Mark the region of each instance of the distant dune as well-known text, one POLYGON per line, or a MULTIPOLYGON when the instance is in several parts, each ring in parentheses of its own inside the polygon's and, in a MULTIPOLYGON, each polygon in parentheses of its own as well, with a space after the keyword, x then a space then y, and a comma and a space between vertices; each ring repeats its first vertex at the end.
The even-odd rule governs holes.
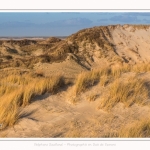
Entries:
MULTIPOLYGON (((48 38, 50 37, 40 36, 38 37, 0 37, 0 40, 21 40, 25 39, 30 40, 41 40, 39 39, 43 40, 48 38)), ((56 36, 56 38, 64 39, 68 37, 66 36, 56 36)))
MULTIPOLYGON (((55 40, 50 40, 53 38, 43 39, 32 38, 30 39, 15 39, 15 41, 11 40, 6 40, 8 41, 2 40, 0 41, 1 45, 0 44, 0 49, 4 49, 5 45, 7 45, 7 48, 12 48, 17 50, 15 51, 21 51, 27 56, 31 56, 32 53, 36 54, 36 51, 42 51, 39 57, 48 57, 50 60, 50 62, 60 61, 64 61, 70 54, 74 57, 77 57, 79 64, 85 66, 83 67, 91 68, 91 66, 97 66, 101 65, 101 62, 107 62, 112 64, 117 63, 128 63, 133 64, 141 62, 150 62, 150 56, 149 58, 150 53, 149 48, 150 50, 150 40, 149 35, 150 29, 148 25, 113 25, 111 26, 107 26, 95 27, 87 29, 82 30, 68 37, 64 40, 61 40, 61 38, 55 38, 55 40)), ((4 56, 9 54, 4 51, 0 54, 4 56)), ((19 59, 15 61, 23 61, 19 59)), ((23 56, 23 59, 27 58, 23 56)))

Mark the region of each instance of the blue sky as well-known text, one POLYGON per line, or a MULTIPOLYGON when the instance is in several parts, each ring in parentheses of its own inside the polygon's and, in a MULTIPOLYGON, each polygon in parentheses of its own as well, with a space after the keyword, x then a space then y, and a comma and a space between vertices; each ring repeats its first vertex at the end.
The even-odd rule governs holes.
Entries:
POLYGON ((72 34, 84 28, 89 28, 89 27, 105 25, 118 24, 150 24, 150 12, 80 12, 29 12, 0 12, 0 37, 9 36, 41 36, 67 36, 72 34))

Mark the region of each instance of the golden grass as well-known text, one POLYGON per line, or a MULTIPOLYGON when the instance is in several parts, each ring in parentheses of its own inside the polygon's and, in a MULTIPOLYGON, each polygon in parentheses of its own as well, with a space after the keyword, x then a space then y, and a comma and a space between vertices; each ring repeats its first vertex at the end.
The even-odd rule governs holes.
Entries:
POLYGON ((100 69, 95 69, 91 71, 87 72, 82 72, 82 73, 78 75, 74 88, 74 91, 76 95, 87 90, 89 88, 95 84, 99 82, 100 78, 101 75, 103 77, 101 78, 102 80, 101 84, 104 85, 105 85, 105 84, 107 80, 107 76, 111 73, 111 69, 108 67, 104 67, 100 69))
POLYGON ((19 107, 17 103, 16 104, 15 99, 13 99, 12 95, 6 95, 0 98, 1 101, 0 102, 0 124, 2 125, 2 129, 3 129, 8 126, 12 126, 17 121, 19 117, 19 107))
MULTIPOLYGON (((74 86, 73 93, 78 96, 80 93, 84 92, 97 83, 100 82, 100 85, 105 87, 107 85, 109 90, 107 94, 101 100, 99 107, 100 108, 108 110, 114 107, 117 103, 122 102, 127 106, 131 106, 135 103, 142 105, 147 104, 148 94, 148 90, 144 83, 144 81, 136 78, 131 78, 126 81, 122 82, 117 78, 120 78, 121 74, 127 72, 135 72, 137 73, 150 71, 150 64, 138 64, 133 66, 125 64, 125 65, 118 67, 111 67, 107 66, 94 70, 88 72, 84 72, 78 75, 74 86)), ((20 106, 25 106, 29 104, 32 100, 34 96, 43 94, 47 92, 53 93, 57 91, 60 86, 63 85, 63 81, 62 77, 58 75, 54 77, 44 77, 43 73, 39 71, 36 75, 27 74, 23 74, 18 70, 13 70, 9 69, 11 70, 6 70, 0 74, 0 124, 3 123, 4 127, 12 125, 16 122, 19 115, 19 110, 20 106)), ((91 95, 89 98, 90 101, 95 100, 95 95, 91 95)), ((77 98, 73 96, 73 102, 76 102, 77 98)), ((103 90, 106 91, 108 90, 103 90)))
POLYGON ((138 138, 136 137, 141 138, 146 137, 150 137, 150 120, 148 119, 142 119, 142 120, 134 122, 135 123, 129 124, 126 126, 121 128, 117 134, 119 134, 116 136, 123 138, 138 138))
POLYGON ((65 136, 65 137, 70 138, 79 138, 83 136, 81 136, 81 132, 78 128, 74 128, 70 130, 69 130, 65 136))
POLYGON ((91 93, 91 94, 87 96, 87 100, 90 101, 95 101, 98 96, 96 93, 91 93))
POLYGON ((85 91, 99 81, 99 71, 95 70, 88 72, 84 72, 78 75, 74 88, 75 95, 76 95, 80 93, 85 91))
POLYGON ((112 71, 110 71, 112 76, 115 77, 119 77, 122 73, 129 72, 141 73, 145 72, 149 72, 150 70, 150 64, 148 63, 141 63, 133 65, 128 64, 124 64, 117 67, 114 66, 110 67, 105 67, 108 68, 112 71))
POLYGON ((130 70, 134 72, 140 73, 143 72, 149 72, 150 70, 150 64, 148 63, 140 63, 142 64, 137 64, 133 66, 132 66, 130 70))
POLYGON ((75 83, 74 89, 75 95, 80 94, 80 93, 85 91, 95 84, 95 83, 100 82, 101 87, 102 86, 106 86, 110 79, 112 81, 119 78, 122 74, 123 73, 129 72, 133 72, 137 73, 146 72, 150 71, 150 65, 146 63, 141 63, 143 64, 137 64, 132 66, 132 65, 125 64, 121 66, 116 67, 114 66, 110 67, 108 66, 102 67, 98 69, 95 69, 91 71, 87 72, 83 72, 80 74, 78 76, 75 83))
POLYGON ((105 96, 101 99, 99 107, 101 110, 101 108, 104 109, 109 110, 114 107, 117 103, 122 102, 126 107, 131 106, 135 103, 139 104, 144 105, 146 104, 149 97, 149 92, 147 87, 146 86, 144 81, 135 77, 129 77, 126 81, 122 81, 118 79, 116 80, 110 85, 108 90, 105 96))
POLYGON ((54 76, 56 77, 38 77, 34 78, 26 75, 21 76, 15 75, 11 75, 1 80, 0 85, 0 124, 3 124, 4 129, 5 127, 13 125, 17 120, 19 117, 19 110, 20 106, 25 106, 29 104, 34 96, 43 94, 47 92, 52 93, 56 92, 60 86, 61 87, 64 83, 63 82, 63 78, 59 75, 54 76))
POLYGON ((72 138, 77 138, 82 137, 81 127, 79 122, 75 120, 72 122, 71 121, 70 127, 67 131, 65 135, 65 137, 72 138))
POLYGON ((105 75, 102 75, 100 78, 100 85, 104 87, 106 86, 109 81, 109 76, 105 75))
POLYGON ((112 75, 115 79, 120 77, 122 73, 129 72, 131 68, 130 69, 131 66, 124 64, 126 65, 124 65, 117 67, 111 67, 111 77, 112 75))

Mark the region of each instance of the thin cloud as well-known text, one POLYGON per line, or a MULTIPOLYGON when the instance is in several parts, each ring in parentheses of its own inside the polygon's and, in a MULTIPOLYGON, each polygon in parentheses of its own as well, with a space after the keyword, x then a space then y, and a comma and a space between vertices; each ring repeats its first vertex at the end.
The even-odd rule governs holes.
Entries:
POLYGON ((68 26, 76 26, 87 25, 92 23, 92 21, 86 18, 71 18, 73 19, 60 20, 47 23, 44 24, 44 26, 51 26, 55 27, 68 26))
POLYGON ((109 20, 107 19, 102 19, 104 18, 96 20, 99 22, 103 22, 104 20, 104 22, 109 20))
POLYGON ((150 20, 148 19, 143 19, 143 23, 144 22, 149 24, 150 22, 150 20))
POLYGON ((139 20, 136 16, 131 16, 133 15, 129 16, 131 15, 118 15, 120 16, 115 16, 110 18, 110 21, 124 23, 138 23, 142 21, 143 20, 139 20))
POLYGON ((131 16, 136 16, 137 17, 142 16, 146 16, 144 17, 150 16, 150 12, 135 12, 137 13, 133 12, 129 13, 131 12, 127 13, 123 13, 131 16))
POLYGON ((27 22, 11 21, 9 22, 4 22, 0 24, 0 27, 3 28, 12 28, 25 27, 32 27, 37 25, 35 23, 27 22))
POLYGON ((11 28, 26 27, 57 27, 76 26, 88 25, 92 23, 92 21, 86 18, 74 18, 65 20, 51 21, 43 24, 41 23, 42 24, 33 23, 29 21, 25 20, 27 21, 22 22, 18 21, 6 22, 0 23, 0 27, 3 28, 3 27, 6 28, 11 28))

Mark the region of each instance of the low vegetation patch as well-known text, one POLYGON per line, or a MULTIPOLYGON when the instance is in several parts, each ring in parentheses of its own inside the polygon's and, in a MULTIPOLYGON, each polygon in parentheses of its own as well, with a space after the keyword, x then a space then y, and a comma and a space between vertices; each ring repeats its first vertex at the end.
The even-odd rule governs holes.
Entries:
MULTIPOLYGON (((131 77, 124 81, 119 80, 122 73, 129 72, 135 72, 137 73, 150 71, 150 67, 149 64, 139 64, 132 66, 128 65, 124 65, 119 67, 110 67, 108 66, 79 74, 75 82, 72 96, 75 103, 77 101, 76 96, 83 92, 84 92, 99 82, 101 86, 106 87, 105 92, 101 98, 99 108, 102 109, 109 110, 113 108, 116 104, 120 102, 124 104, 125 106, 130 107, 135 103, 137 104, 144 105, 148 103, 149 96, 149 92, 147 87, 144 81, 135 77, 131 77)), ((60 87, 64 85, 64 81, 61 75, 50 77, 45 77, 41 69, 33 74, 26 73, 29 71, 21 72, 16 69, 11 71, 6 69, 5 71, 1 71, 0 78, 0 124, 4 124, 3 128, 4 127, 10 126, 14 124, 17 120, 19 116, 20 107, 23 107, 29 104, 36 95, 41 95, 47 92, 51 93, 55 93, 60 87)), ((92 95, 89 97, 89 101, 93 101, 96 99, 96 95, 92 95)))
POLYGON ((98 96, 96 93, 91 93, 91 94, 87 96, 87 100, 90 101, 95 101, 98 96))
MULTIPOLYGON (((109 81, 109 80, 113 81, 119 78, 122 74, 123 73, 132 72, 139 73, 146 72, 150 71, 150 65, 148 64, 142 63, 144 64, 140 64, 134 65, 132 66, 127 64, 120 66, 116 67, 114 66, 110 67, 108 66, 102 67, 98 69, 95 69, 91 71, 87 72, 83 72, 80 74, 78 76, 76 81, 74 90, 76 95, 80 93, 85 91, 95 84, 95 83, 100 82, 100 85, 105 86, 109 81)), ((113 84, 117 84, 117 82, 113 84)))
POLYGON ((19 109, 22 105, 23 107, 29 104, 34 96, 39 95, 45 94, 46 92, 50 93, 54 93, 64 84, 62 76, 58 75, 53 77, 33 77, 26 75, 11 75, 4 78, 0 81, 0 124, 3 124, 3 127, 10 126, 14 124, 17 120, 19 116, 19 109))
POLYGON ((140 121, 138 121, 131 124, 129 124, 126 126, 122 128, 121 129, 118 133, 118 137, 127 138, 138 138, 136 137, 141 138, 146 137, 150 137, 150 120, 148 119, 143 119, 140 121))
POLYGON ((76 95, 80 93, 85 91, 99 81, 100 74, 99 74, 100 72, 96 70, 95 70, 88 72, 84 72, 80 74, 79 75, 77 78, 74 89, 74 91, 76 95))
POLYGON ((122 81, 118 79, 116 80, 110 85, 109 86, 107 93, 106 92, 100 102, 99 108, 102 109, 110 110, 112 108, 118 103, 120 102, 124 104, 128 107, 133 105, 135 103, 142 105, 144 105, 148 103, 149 96, 149 92, 147 86, 146 86, 144 81, 135 77, 129 77, 126 81, 122 81))

